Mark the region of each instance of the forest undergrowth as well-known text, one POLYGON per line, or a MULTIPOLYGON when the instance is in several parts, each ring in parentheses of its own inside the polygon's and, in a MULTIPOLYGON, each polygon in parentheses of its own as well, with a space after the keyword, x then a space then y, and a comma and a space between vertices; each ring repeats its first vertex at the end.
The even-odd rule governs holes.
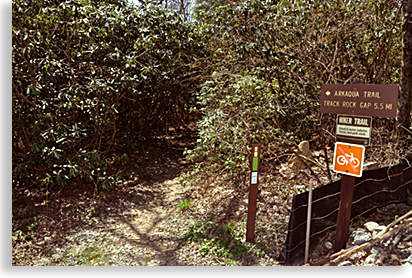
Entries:
MULTIPOLYGON (((337 180, 339 175, 331 171, 337 115, 320 113, 320 93, 322 84, 400 84, 402 72, 402 7, 399 1, 267 1, 250 0, 200 8, 192 14, 192 20, 185 20, 177 11, 152 4, 133 6, 128 1, 94 0, 41 1, 13 0, 12 57, 13 68, 12 188, 13 212, 12 219, 13 265, 106 264, 120 263, 195 265, 275 265, 284 243, 292 197, 305 191, 311 179, 315 188, 337 180), (71 242, 69 233, 79 233, 88 229, 100 234, 119 229, 125 236, 111 233, 110 238, 125 240, 141 251, 98 261, 103 251, 91 247, 83 252, 63 249, 71 242), (245 236, 251 151, 251 144, 262 144, 255 243, 245 243, 245 236), (75 256, 96 252, 97 262, 89 260, 95 255, 75 256)), ((412 148, 412 127, 400 124, 397 119, 373 118, 370 145, 365 149, 366 167, 377 168, 396 165, 412 148)))

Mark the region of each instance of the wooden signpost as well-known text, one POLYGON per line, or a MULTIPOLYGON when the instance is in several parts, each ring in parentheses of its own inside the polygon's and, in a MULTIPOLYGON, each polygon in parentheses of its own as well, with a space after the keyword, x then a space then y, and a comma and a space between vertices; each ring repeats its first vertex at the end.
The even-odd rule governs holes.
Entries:
POLYGON ((251 163, 250 186, 249 190, 248 211, 247 219, 246 236, 246 242, 254 242, 255 237, 254 236, 256 216, 257 199, 258 189, 258 182, 260 166, 260 157, 261 145, 257 144, 252 146, 252 158, 251 163))
POLYGON ((362 175, 365 146, 336 142, 334 151, 333 170, 334 171, 342 174, 341 187, 341 197, 337 220, 337 225, 335 237, 335 253, 345 247, 349 231, 349 226, 353 196, 355 177, 361 177, 362 175))
POLYGON ((335 149, 333 170, 342 174, 341 185, 340 199, 336 230, 334 251, 337 252, 344 248, 348 238, 351 209, 355 179, 362 176, 362 169, 364 157, 364 145, 370 145, 370 132, 372 120, 361 116, 395 118, 396 117, 399 89, 399 85, 370 85, 357 83, 358 84, 323 84, 321 90, 321 94, 320 113, 345 114, 338 116, 336 135, 337 139, 335 149), (350 143, 357 143, 358 145, 350 143))

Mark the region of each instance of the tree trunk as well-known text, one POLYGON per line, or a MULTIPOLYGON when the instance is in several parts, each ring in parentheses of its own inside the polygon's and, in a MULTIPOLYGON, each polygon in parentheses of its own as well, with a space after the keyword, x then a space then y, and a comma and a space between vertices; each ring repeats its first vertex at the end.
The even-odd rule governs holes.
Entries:
POLYGON ((412 88, 412 0, 404 0, 403 9, 404 14, 403 33, 403 64, 401 82, 400 87, 400 92, 398 106, 398 123, 404 127, 409 130, 411 122, 411 116, 412 88))

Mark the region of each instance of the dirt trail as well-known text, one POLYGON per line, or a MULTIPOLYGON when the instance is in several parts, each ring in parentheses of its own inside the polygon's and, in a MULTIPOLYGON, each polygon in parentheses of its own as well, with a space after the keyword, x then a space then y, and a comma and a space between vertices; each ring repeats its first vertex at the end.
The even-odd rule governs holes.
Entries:
POLYGON ((184 147, 193 147, 196 133, 191 132, 180 135, 170 136, 154 140, 134 153, 128 155, 130 163, 122 166, 125 174, 134 171, 138 179, 115 186, 112 191, 96 194, 91 187, 79 183, 51 195, 47 206, 42 206, 44 195, 41 190, 35 188, 13 195, 13 231, 20 229, 23 225, 41 220, 32 233, 31 241, 24 238, 13 238, 13 265, 64 265, 77 264, 144 265, 180 265, 184 264, 177 254, 181 242, 180 233, 182 227, 176 223, 173 216, 179 213, 178 204, 182 201, 184 188, 176 179, 187 166, 183 156, 184 147), (100 259, 96 259, 86 250, 93 250, 100 254, 100 259))
MULTIPOLYGON (((103 230, 108 232, 108 242, 116 246, 123 245, 133 250, 134 262, 140 265, 178 265, 178 259, 175 254, 181 241, 179 234, 181 227, 173 223, 173 215, 179 213, 177 206, 181 202, 182 186, 174 179, 170 180, 166 180, 160 183, 149 184, 152 188, 151 193, 153 193, 152 197, 147 199, 145 204, 138 206, 130 200, 126 206, 124 211, 117 211, 108 217, 108 222, 104 226, 103 230)), ((129 254, 122 254, 117 258, 121 261, 131 255, 129 254)))

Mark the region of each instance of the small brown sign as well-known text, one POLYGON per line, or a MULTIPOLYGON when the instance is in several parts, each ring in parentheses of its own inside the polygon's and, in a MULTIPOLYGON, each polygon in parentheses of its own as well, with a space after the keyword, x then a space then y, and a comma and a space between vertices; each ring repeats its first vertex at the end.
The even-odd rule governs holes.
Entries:
POLYGON ((321 90, 321 95, 320 112, 323 113, 336 114, 359 115, 377 117, 396 118, 397 104, 399 92, 399 86, 391 84, 387 85, 350 84, 323 84, 321 90))
POLYGON ((336 126, 336 142, 342 142, 363 145, 368 146, 370 145, 370 141, 372 125, 372 117, 368 116, 363 116, 341 115, 337 115, 336 126))

